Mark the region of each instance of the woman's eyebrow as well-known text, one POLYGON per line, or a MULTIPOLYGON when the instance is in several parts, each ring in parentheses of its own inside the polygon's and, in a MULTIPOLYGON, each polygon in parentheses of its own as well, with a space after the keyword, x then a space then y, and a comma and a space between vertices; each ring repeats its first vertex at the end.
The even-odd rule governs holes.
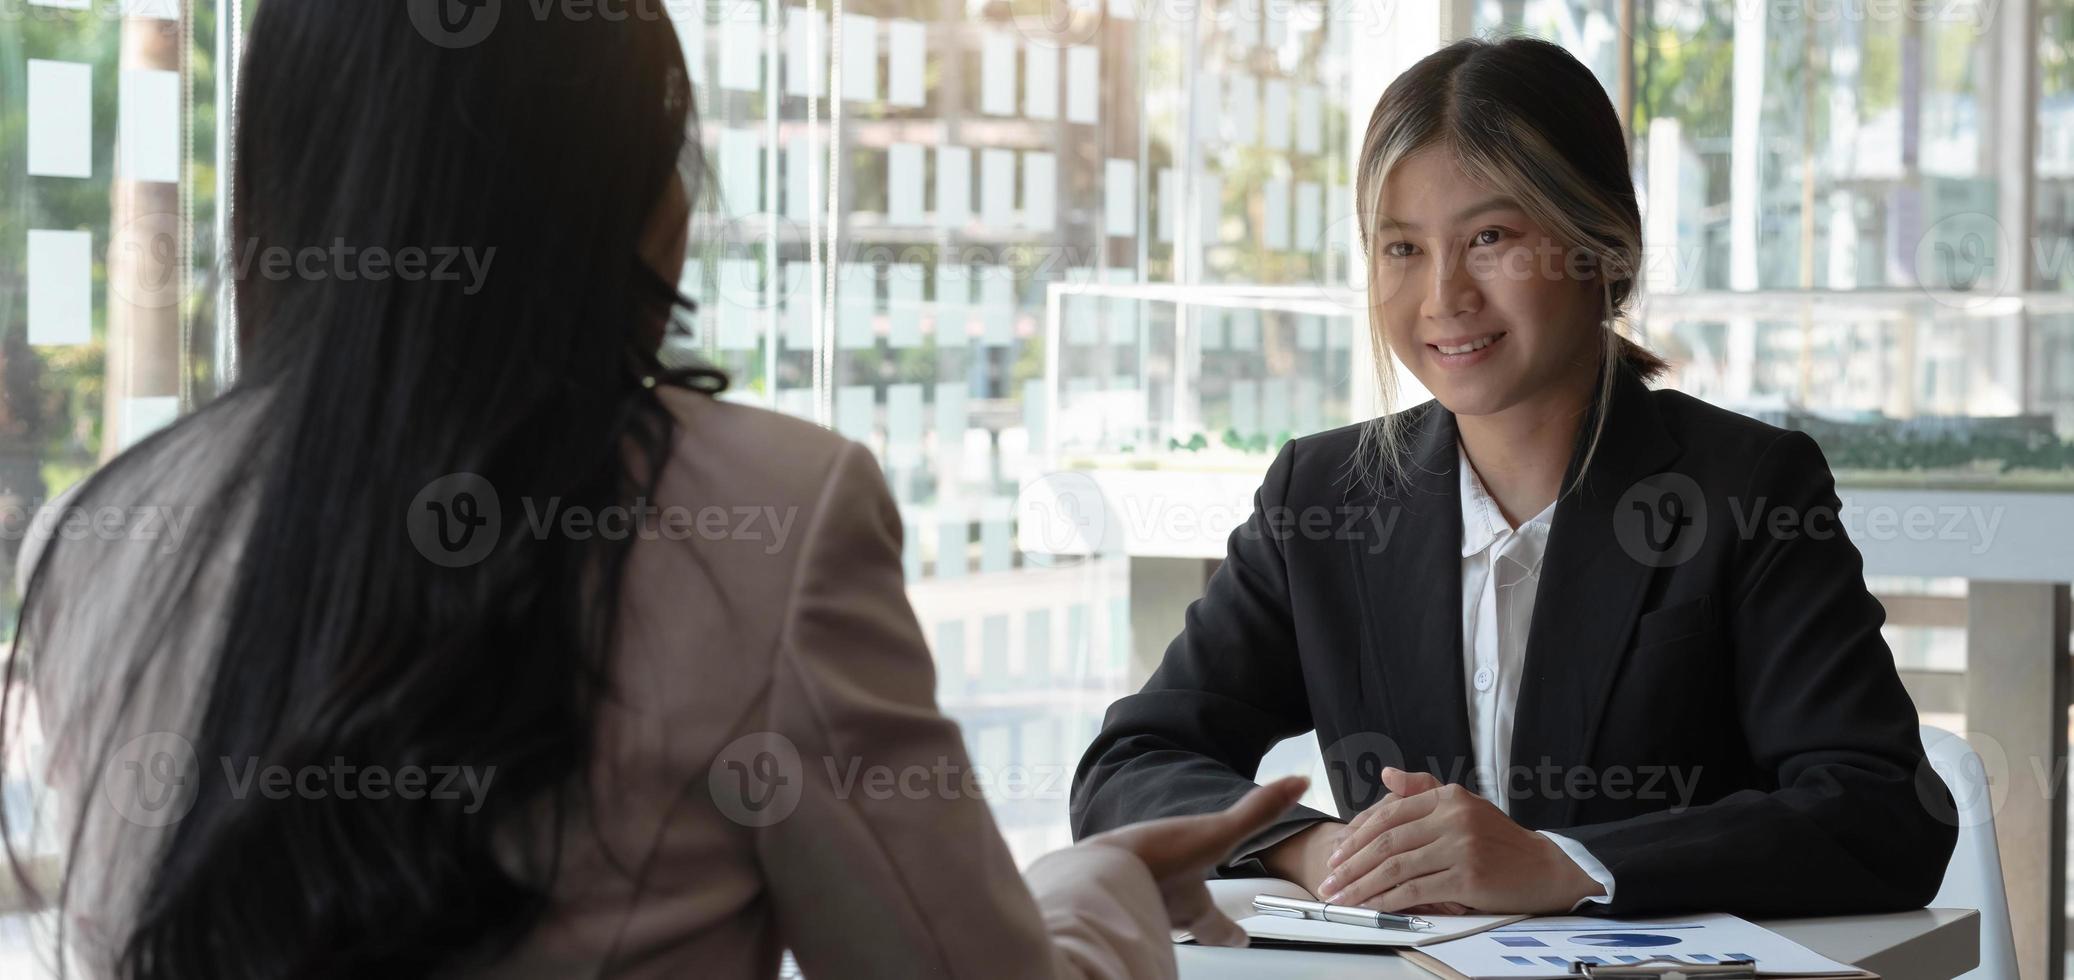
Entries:
MULTIPOLYGON (((1457 212, 1451 219, 1451 223, 1461 223, 1481 214, 1502 210, 1523 210, 1515 199, 1508 196, 1497 196, 1475 203, 1457 212)), ((1405 221, 1386 215, 1381 219, 1384 226, 1410 230, 1421 227, 1415 222, 1405 221)))

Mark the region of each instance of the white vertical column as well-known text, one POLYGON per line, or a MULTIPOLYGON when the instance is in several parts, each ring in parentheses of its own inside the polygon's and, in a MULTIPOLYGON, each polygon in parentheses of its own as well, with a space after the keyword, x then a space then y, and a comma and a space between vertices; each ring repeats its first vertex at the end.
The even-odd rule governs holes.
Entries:
POLYGON ((1761 200, 1761 118, 1766 66, 1766 17, 1762 8, 1737 9, 1733 31, 1730 203, 1730 289, 1751 291, 1759 287, 1758 262, 1758 223, 1761 200))
POLYGON ((1676 271, 1680 258, 1679 224, 1680 152, 1682 125, 1676 117, 1652 120, 1648 135, 1647 164, 1647 206, 1645 216, 1645 260, 1644 279, 1647 291, 1653 294, 1672 292, 1678 288, 1676 271))
MULTIPOLYGON (((2033 249, 2036 239, 2036 169, 2039 115, 2039 50, 2040 4, 2035 0, 2004 0, 1995 10, 1992 30, 1995 67, 1992 71, 1996 125, 1991 129, 1985 152, 1993 155, 1992 168, 1987 171, 1995 178, 2000 263, 1996 280, 2012 293, 2033 289, 2039 272, 2033 249)), ((2035 400, 2030 372, 2026 369, 2036 328, 2032 316, 2020 310, 2013 318, 2017 342, 2008 346, 2008 362, 1998 368, 2018 398, 2017 412, 2031 411, 2035 400)))
MULTIPOLYGON (((1767 56, 1766 17, 1762 9, 1737 10, 1733 30, 1731 151, 1730 172, 1730 234, 1729 285, 1732 290, 1756 290, 1759 286, 1758 244, 1762 181, 1761 121, 1767 56)), ((1728 321, 1727 362, 1724 379, 1725 396, 1732 399, 1747 398, 1753 391, 1757 354, 1757 327, 1750 317, 1734 317, 1728 321)))

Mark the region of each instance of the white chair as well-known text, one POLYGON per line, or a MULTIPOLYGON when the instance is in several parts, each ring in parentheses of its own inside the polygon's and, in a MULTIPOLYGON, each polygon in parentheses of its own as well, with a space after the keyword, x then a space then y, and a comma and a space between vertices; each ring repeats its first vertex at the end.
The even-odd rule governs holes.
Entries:
POLYGON ((1945 782, 1955 801, 1959 837, 1940 890, 1929 905, 1939 908, 1970 908, 1979 910, 1979 966, 1956 980, 2011 980, 2018 976, 2015 949, 1993 820, 1993 799, 1984 762, 1963 737, 1926 724, 1919 730, 1931 767, 1945 782))

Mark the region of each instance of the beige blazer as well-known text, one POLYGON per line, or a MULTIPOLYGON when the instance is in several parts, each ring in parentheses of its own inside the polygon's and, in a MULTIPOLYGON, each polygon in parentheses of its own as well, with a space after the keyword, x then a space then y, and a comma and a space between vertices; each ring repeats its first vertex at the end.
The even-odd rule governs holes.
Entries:
MULTIPOLYGON (((1019 874, 982 798, 937 773, 970 767, 958 726, 937 708, 933 663, 904 591, 899 513, 869 451, 822 428, 783 415, 672 390, 662 395, 677 421, 674 450, 652 502, 667 533, 642 538, 630 551, 614 697, 602 704, 591 808, 568 828, 552 909, 544 923, 486 977, 763 978, 775 976, 782 949, 792 949, 807 977, 1171 977, 1176 973, 1161 896, 1145 865, 1117 847, 1084 844, 1044 857, 1019 874)), ((46 716, 91 700, 91 668, 40 692, 46 716)), ((79 910, 89 936, 122 936, 119 902, 79 910)), ((65 605, 120 603, 105 590, 71 590, 58 581, 45 591, 65 605)), ((46 644, 59 659, 91 658, 91 645, 66 641, 61 630, 46 644)), ((130 823, 112 822, 112 832, 128 835, 106 853, 150 844, 130 823)), ((502 527, 511 534, 527 519, 517 502, 504 500, 502 527)), ((149 862, 121 861, 107 873, 117 878, 149 862)), ((176 459, 220 458, 191 446, 176 459)), ((179 722, 160 716, 137 728, 179 722)))

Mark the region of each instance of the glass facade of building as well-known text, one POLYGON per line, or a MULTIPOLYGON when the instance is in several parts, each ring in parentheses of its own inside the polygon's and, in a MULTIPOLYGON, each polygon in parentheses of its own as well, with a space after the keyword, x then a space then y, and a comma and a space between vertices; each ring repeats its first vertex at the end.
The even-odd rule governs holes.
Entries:
MULTIPOLYGON (((1457 34, 1526 31, 1560 42, 1592 69, 1627 119, 1651 262, 1639 333, 1673 362, 1672 386, 1761 417, 1816 428, 1838 469, 1913 480, 1911 439, 2017 432, 2033 456, 1979 461, 1977 479, 2065 487, 2074 413, 2074 186, 2074 0, 2036 0, 2036 24, 2010 28, 1991 0, 1950 0, 1923 16, 1880 16, 1881 5, 1680 0, 1450 0, 1421 7, 1393 0, 868 0, 806 5, 769 0, 668 0, 695 81, 712 182, 681 283, 704 311, 678 355, 712 359, 736 378, 730 397, 820 422, 872 448, 902 509, 909 590, 937 659, 941 705, 961 722, 1010 846, 1023 861, 1066 842, 1069 777, 1108 703, 1143 680, 1145 636, 1133 636, 1132 561, 1124 552, 1065 562, 1028 547, 1018 517, 1031 484, 1094 460, 1172 467, 1183 452, 1260 465, 1286 437, 1366 417, 1368 358, 1352 232, 1352 156, 1381 83, 1371 65, 1385 48, 1395 65, 1457 34)), ((204 402, 235 375, 234 329, 221 267, 232 68, 255 0, 16 0, 0 29, 0 483, 11 524, 151 429, 204 402)), ((1963 666, 1961 633, 1930 624, 1892 634, 1904 666, 1963 666)), ((1876 581, 1876 588, 1950 595, 1953 580, 1876 581)), ((1310 765, 1295 749, 1274 764, 1310 765)))

